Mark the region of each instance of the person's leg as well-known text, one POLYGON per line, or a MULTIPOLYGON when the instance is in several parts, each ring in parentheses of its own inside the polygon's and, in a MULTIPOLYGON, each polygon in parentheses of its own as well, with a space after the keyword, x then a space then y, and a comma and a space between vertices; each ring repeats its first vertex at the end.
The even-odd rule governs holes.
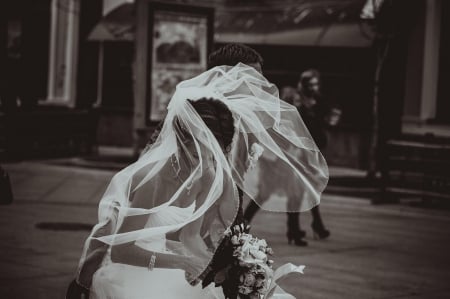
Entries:
MULTIPOLYGON (((269 184, 266 182, 267 178, 260 174, 266 172, 260 172, 258 175, 258 182, 257 189, 258 187, 258 192, 255 198, 250 200, 244 212, 244 218, 249 225, 253 218, 260 208, 259 204, 261 205, 269 199, 273 191, 272 189, 268 188, 269 184)), ((263 169, 268 167, 268 161, 261 158, 259 168, 263 169)))
POLYGON ((321 217, 319 209, 319 205, 317 205, 311 210, 313 218, 313 221, 311 225, 312 228, 314 233, 314 237, 320 239, 324 239, 330 236, 330 231, 325 228, 321 217))
POLYGON ((244 219, 248 222, 246 223, 250 223, 254 216, 260 208, 253 200, 250 200, 250 201, 247 207, 244 212, 244 219))
POLYGON ((287 234, 288 242, 290 245, 293 240, 296 246, 307 246, 307 242, 302 239, 306 236, 306 232, 301 230, 300 228, 300 224, 299 219, 300 213, 298 212, 295 212, 291 213, 287 213, 288 218, 287 219, 287 227, 288 229, 287 234))

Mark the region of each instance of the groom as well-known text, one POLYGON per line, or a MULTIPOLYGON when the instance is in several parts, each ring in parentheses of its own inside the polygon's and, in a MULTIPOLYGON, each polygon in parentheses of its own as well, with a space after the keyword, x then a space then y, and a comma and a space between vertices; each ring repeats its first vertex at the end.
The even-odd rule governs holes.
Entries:
MULTIPOLYGON (((247 65, 251 66, 261 73, 262 72, 263 60, 260 54, 253 49, 245 45, 241 44, 231 43, 232 44, 227 44, 213 52, 208 57, 208 70, 214 67, 223 65, 234 66, 239 63, 243 63, 247 65)), ((89 298, 89 289, 79 284, 75 278, 68 287, 66 295, 66 299, 76 299, 89 298)), ((143 153, 147 151, 156 140, 161 130, 163 121, 158 124, 149 142, 144 149, 143 153)), ((92 269, 97 269, 96 265, 89 265, 92 269)), ((101 262, 101 258, 97 256, 96 260, 101 262)), ((107 252, 104 249, 103 255, 107 252)), ((89 264, 87 261, 85 264, 89 264)))

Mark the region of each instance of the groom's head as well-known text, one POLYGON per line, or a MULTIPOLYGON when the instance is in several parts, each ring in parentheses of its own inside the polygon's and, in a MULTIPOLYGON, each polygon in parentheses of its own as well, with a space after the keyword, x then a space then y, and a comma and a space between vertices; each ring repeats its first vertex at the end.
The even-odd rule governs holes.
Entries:
POLYGON ((224 65, 233 66, 240 62, 253 67, 262 74, 263 59, 260 54, 253 49, 245 45, 241 44, 234 43, 230 43, 218 49, 211 53, 208 57, 208 69, 218 66, 224 65))

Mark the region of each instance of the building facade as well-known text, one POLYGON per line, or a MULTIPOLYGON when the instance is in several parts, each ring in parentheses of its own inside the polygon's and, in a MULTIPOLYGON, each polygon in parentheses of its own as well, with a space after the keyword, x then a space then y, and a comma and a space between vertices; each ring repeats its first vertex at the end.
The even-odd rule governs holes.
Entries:
MULTIPOLYGON (((35 150, 52 152, 64 148, 70 152, 88 151, 98 145, 133 147, 133 121, 134 109, 133 62, 135 54, 133 1, 103 0, 22 0, 18 1, 1 1, 4 7, 0 34, 2 64, 7 65, 2 70, 1 115, 2 129, 5 133, 2 148, 10 152, 35 150)), ((260 52, 265 60, 264 71, 267 78, 279 86, 295 85, 300 73, 307 68, 314 67, 323 72, 324 93, 343 107, 342 122, 332 133, 326 154, 330 164, 362 168, 367 165, 371 118, 376 49, 366 23, 357 20, 365 0, 334 1, 233 1, 218 0, 196 2, 196 5, 208 5, 215 8, 214 48, 231 41, 245 42, 260 52)), ((397 136, 433 134, 445 137, 449 134, 449 86, 446 82, 448 70, 448 24, 449 5, 444 0, 384 0, 383 7, 397 15, 394 19, 402 23, 396 24, 383 68, 380 85, 380 143, 397 136)))

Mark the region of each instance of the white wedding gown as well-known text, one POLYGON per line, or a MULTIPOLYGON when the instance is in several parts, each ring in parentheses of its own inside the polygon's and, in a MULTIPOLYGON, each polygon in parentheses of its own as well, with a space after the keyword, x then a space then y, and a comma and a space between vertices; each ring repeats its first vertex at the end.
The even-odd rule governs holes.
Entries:
MULTIPOLYGON (((225 299, 221 287, 216 288, 213 283, 203 289, 200 283, 195 286, 191 286, 186 280, 184 270, 172 269, 154 268, 151 272, 145 267, 141 267, 111 262, 108 253, 101 267, 95 272, 90 291, 90 299, 177 299, 181 298, 188 299, 225 299)), ((169 225, 181 221, 193 213, 194 205, 190 207, 184 208, 175 207, 171 206, 156 213, 150 215, 146 227, 150 227, 154 225, 169 225)), ((136 241, 136 245, 144 249, 151 251, 173 253, 169 248, 170 246, 164 235, 159 236, 155 236, 150 239, 136 241)), ((289 273, 296 272, 302 273, 303 266, 298 267, 291 264, 286 264, 275 271, 275 280, 289 273)), ((269 299, 295 299, 295 297, 286 293, 276 285, 275 290, 269 299)))
POLYGON ((191 286, 185 279, 183 270, 169 269, 155 269, 152 271, 142 267, 131 266, 123 264, 112 263, 96 271, 94 278, 90 298, 97 299, 154 299, 152 298, 171 299, 188 298, 209 299, 224 298, 221 288, 216 288, 211 285, 203 290, 200 283, 196 286, 191 286))
MULTIPOLYGON (((185 280, 185 271, 177 269, 170 269, 154 268, 151 272, 147 268, 111 262, 107 256, 101 268, 94 275, 91 290, 90 298, 95 299, 177 299, 181 298, 194 299, 225 299, 221 288, 216 288, 211 284, 203 290, 201 284, 202 283, 192 286, 185 280)), ((185 208, 170 207, 150 216, 146 226, 159 225, 169 225, 180 219, 192 214, 193 211, 191 207, 185 208)), ((171 253, 166 248, 166 240, 165 236, 154 237, 150 240, 141 241, 137 241, 136 245, 151 251, 164 252, 171 253)))

